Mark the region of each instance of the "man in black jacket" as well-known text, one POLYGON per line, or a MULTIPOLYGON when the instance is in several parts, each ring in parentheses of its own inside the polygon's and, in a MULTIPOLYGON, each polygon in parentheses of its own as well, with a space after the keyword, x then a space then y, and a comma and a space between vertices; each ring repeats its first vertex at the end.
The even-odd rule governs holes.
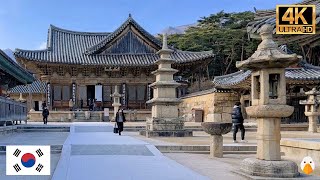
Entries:
POLYGON ((236 102, 234 107, 233 108, 232 115, 233 131, 233 142, 236 143, 237 143, 236 139, 236 135, 238 131, 239 127, 241 131, 241 142, 247 142, 244 139, 245 133, 245 129, 243 123, 244 119, 241 110, 241 106, 240 108, 241 103, 240 102, 236 102))
POLYGON ((42 110, 43 120, 44 124, 47 124, 49 113, 49 109, 48 111, 47 107, 44 107, 43 112, 42 110))

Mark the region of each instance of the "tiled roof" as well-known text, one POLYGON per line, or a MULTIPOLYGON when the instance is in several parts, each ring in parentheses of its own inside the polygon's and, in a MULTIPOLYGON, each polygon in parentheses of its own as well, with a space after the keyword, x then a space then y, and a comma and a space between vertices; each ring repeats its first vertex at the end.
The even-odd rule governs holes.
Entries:
MULTIPOLYGON (((32 74, 31 74, 25 69, 18 64, 13 60, 5 53, 1 50, 0 51, 0 70, 8 74, 12 77, 18 81, 16 81, 17 83, 15 84, 28 84, 32 83, 35 79, 32 74)), ((0 79, 1 80, 1 77, 0 79)), ((1 85, 1 82, 0 83, 1 85)))
MULTIPOLYGON (((274 27, 273 33, 275 34, 276 32, 276 11, 277 10, 274 9, 270 10, 260 10, 256 11, 255 18, 253 22, 248 23, 247 28, 247 32, 253 37, 255 37, 254 34, 259 34, 262 26, 265 24, 269 24, 274 27)), ((315 5, 316 5, 316 23, 318 27, 320 24, 320 1, 318 0, 304 0, 301 2, 295 4, 315 5)), ((308 38, 308 40, 315 38, 319 36, 319 34, 315 34, 313 35, 305 35, 307 36, 299 35, 294 35, 288 36, 287 34, 285 38, 287 42, 288 41, 292 39, 289 38, 291 38, 296 41, 298 40, 302 40, 308 38)), ((259 39, 259 36, 255 36, 258 37, 259 39)), ((315 39, 318 40, 319 38, 315 39)))
MULTIPOLYGON (((95 65, 118 66, 143 66, 154 65, 154 62, 160 57, 155 52, 161 48, 161 42, 142 28, 132 17, 129 17, 126 22, 121 25, 117 30, 112 33, 98 33, 80 32, 65 30, 51 25, 48 34, 48 41, 47 49, 43 50, 26 50, 16 49, 15 54, 16 57, 26 59, 31 61, 47 63, 71 64, 84 65, 95 65), (119 53, 109 53, 103 52, 112 40, 117 38, 119 36, 124 36, 120 33, 129 26, 133 26, 141 34, 152 43, 154 47, 158 48, 154 53, 149 51, 143 52, 140 51, 149 48, 140 48, 139 52, 119 53)), ((190 52, 175 50, 171 57, 177 60, 177 63, 184 63, 194 61, 202 60, 214 57, 214 53, 210 51, 200 52, 190 52)), ((143 44, 134 39, 129 39, 128 42, 117 44, 116 48, 124 46, 131 46, 130 43, 137 43, 133 45, 143 44)), ((116 40, 124 40, 119 38, 116 40)))
MULTIPOLYGON (((320 79, 320 67, 314 66, 305 62, 306 61, 302 61, 299 63, 299 67, 295 68, 286 68, 285 75, 286 78, 291 82, 299 81, 303 83, 307 81, 315 81, 315 80, 319 81, 320 79)), ((240 71, 230 74, 222 76, 218 76, 214 78, 213 82, 216 87, 229 88, 237 88, 242 86, 243 87, 250 83, 251 72, 252 71, 249 70, 245 71, 240 71)))
POLYGON ((28 85, 20 85, 13 88, 9 90, 11 94, 12 93, 29 93, 29 87, 27 86, 30 86, 30 92, 33 93, 45 93, 46 91, 46 83, 42 81, 36 80, 38 81, 34 81, 32 84, 28 85))

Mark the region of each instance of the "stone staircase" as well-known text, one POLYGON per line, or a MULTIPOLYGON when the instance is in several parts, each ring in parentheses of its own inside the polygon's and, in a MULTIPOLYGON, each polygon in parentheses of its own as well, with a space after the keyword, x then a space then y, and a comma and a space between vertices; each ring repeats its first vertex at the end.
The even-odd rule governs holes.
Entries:
POLYGON ((75 119, 72 121, 77 122, 98 122, 102 121, 100 119, 100 114, 96 112, 92 111, 88 112, 90 113, 90 117, 91 118, 87 119, 86 120, 85 111, 80 111, 82 112, 75 112, 75 119))

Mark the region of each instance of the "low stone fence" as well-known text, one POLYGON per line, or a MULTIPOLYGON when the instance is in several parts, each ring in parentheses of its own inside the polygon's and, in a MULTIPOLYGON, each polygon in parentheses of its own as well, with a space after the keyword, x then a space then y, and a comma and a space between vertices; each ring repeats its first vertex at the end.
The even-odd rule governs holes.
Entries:
POLYGON ((13 122, 16 121, 27 121, 27 108, 26 104, 21 102, 12 100, 13 99, 9 99, 2 97, 0 97, 0 125, 4 125, 9 121, 13 122))
POLYGON ((186 121, 195 121, 195 115, 194 110, 203 110, 203 122, 231 122, 231 114, 234 103, 240 99, 236 94, 228 91, 218 91, 214 89, 209 90, 193 93, 181 98, 182 101, 179 106, 180 115, 184 117, 186 121))
POLYGON ((297 139, 291 139, 287 138, 289 139, 282 139, 280 143, 281 152, 283 152, 286 157, 290 157, 291 160, 297 161, 301 161, 304 157, 309 156, 314 160, 316 160, 316 163, 320 158, 320 139, 315 139, 317 138, 312 139, 307 138, 297 139))
MULTIPOLYGON (((94 122, 100 121, 104 121, 104 112, 102 111, 50 111, 49 118, 48 116, 48 121, 55 122, 64 122, 83 121, 96 121, 94 122)), ((147 117, 151 117, 151 111, 149 110, 125 110, 124 113, 127 121, 145 121, 147 117)), ((33 111, 28 113, 28 117, 30 121, 37 121, 41 122, 43 121, 42 112, 40 111, 33 111)), ((110 110, 109 115, 109 120, 114 120, 114 115, 113 117, 114 112, 110 110)))

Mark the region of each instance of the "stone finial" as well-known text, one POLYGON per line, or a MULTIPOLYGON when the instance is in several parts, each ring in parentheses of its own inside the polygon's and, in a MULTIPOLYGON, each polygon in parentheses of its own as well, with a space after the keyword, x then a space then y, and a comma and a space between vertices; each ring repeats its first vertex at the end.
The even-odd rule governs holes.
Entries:
POLYGON ((129 18, 133 17, 132 16, 130 12, 129 14, 129 18))
POLYGON ((298 62, 302 57, 297 55, 298 54, 288 54, 280 49, 279 50, 278 46, 276 42, 275 43, 272 36, 273 32, 273 28, 270 24, 266 24, 262 26, 260 30, 260 34, 262 41, 258 46, 258 47, 254 54, 246 60, 244 61, 237 61, 235 66, 241 69, 251 69, 258 70, 256 69, 278 68, 284 68, 294 64, 298 62))
POLYGON ((269 24, 265 24, 261 27, 260 31, 260 35, 262 40, 268 39, 272 39, 273 27, 269 24))
POLYGON ((163 40, 162 49, 164 50, 168 49, 167 40, 167 34, 165 34, 167 33, 163 34, 163 40))

